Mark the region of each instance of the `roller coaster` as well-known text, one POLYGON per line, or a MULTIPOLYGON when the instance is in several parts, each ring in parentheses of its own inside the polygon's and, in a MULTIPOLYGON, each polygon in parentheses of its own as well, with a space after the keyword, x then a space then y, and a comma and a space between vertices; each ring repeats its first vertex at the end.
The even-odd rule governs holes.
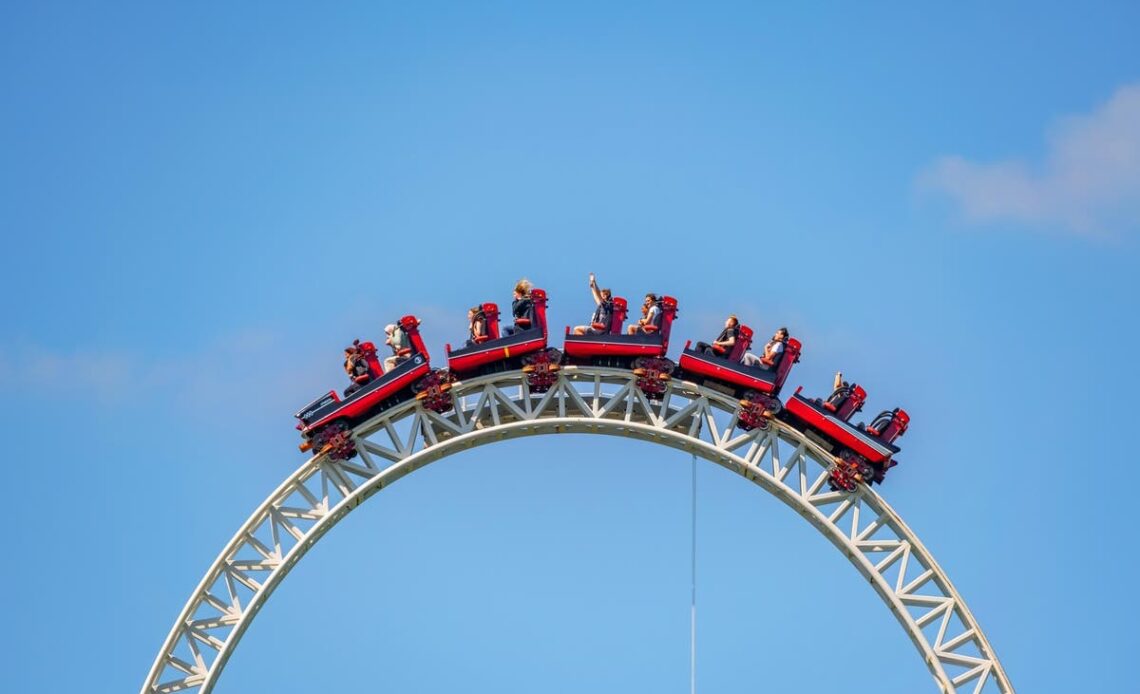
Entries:
POLYGON ((395 367, 384 373, 369 342, 359 348, 367 366, 355 379, 359 385, 342 401, 334 390, 324 393, 295 414, 302 437, 301 450, 325 453, 337 460, 356 456, 350 433, 355 425, 413 396, 423 401, 426 407, 442 415, 454 406, 447 393, 457 380, 522 367, 532 391, 541 392, 553 383, 553 375, 564 363, 627 368, 636 376, 639 389, 650 399, 661 398, 666 381, 680 377, 739 396, 738 426, 744 430, 767 427, 771 419, 778 416, 834 454, 829 485, 853 493, 858 483, 882 483, 900 448, 892 444, 909 428, 909 415, 900 408, 882 412, 869 424, 848 421, 861 410, 867 394, 861 386, 839 385, 827 400, 804 398, 798 389, 785 405, 777 397, 803 349, 796 338, 780 339, 779 351, 750 365, 744 361, 755 332, 747 325, 736 326, 730 349, 693 349, 691 340, 685 346, 678 366, 667 357, 672 326, 679 308, 675 297, 648 295, 646 304, 656 303, 656 318, 623 333, 628 303, 623 297, 613 297, 608 322, 592 325, 593 331, 574 335, 567 326, 563 351, 550 348, 546 314, 547 293, 536 287, 528 291, 523 309, 509 335, 500 332, 498 305, 488 302, 479 306, 483 331, 458 350, 446 345, 447 368, 433 370, 414 315, 403 316, 396 325, 405 334, 395 367))
POLYGON ((296 413, 303 451, 312 453, 253 513, 203 576, 166 638, 143 685, 141 694, 210 693, 245 630, 278 584, 323 535, 366 500, 412 472, 462 450, 524 436, 576 433, 632 438, 679 449, 733 471, 788 505, 842 552, 890 610, 913 643, 940 692, 1014 692, 1013 687, 980 626, 935 559, 891 507, 871 487, 882 479, 899 449, 893 442, 906 431, 910 417, 901 409, 887 410, 865 425, 849 423, 867 398, 862 386, 843 383, 826 399, 808 399, 797 391, 783 402, 777 397, 804 348, 795 338, 786 339, 777 357, 758 367, 741 364, 754 332, 741 325, 731 350, 698 350, 687 342, 676 365, 666 354, 678 303, 670 297, 661 298, 656 322, 631 334, 622 332, 627 302, 615 297, 604 322, 590 325, 587 335, 567 331, 562 351, 549 345, 544 290, 530 290, 531 304, 510 331, 499 331, 497 306, 484 303, 481 313, 487 324, 460 349, 446 348, 447 368, 433 369, 414 316, 401 317, 390 370, 383 369, 370 342, 356 345, 362 366, 344 398, 330 390, 296 413))

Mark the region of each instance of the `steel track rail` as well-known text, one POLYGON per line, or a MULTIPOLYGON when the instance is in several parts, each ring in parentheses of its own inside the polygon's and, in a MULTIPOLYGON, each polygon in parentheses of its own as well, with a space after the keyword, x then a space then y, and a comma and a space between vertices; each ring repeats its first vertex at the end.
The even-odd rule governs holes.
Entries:
POLYGON ((566 367, 546 394, 530 393, 523 373, 512 370, 455 384, 456 409, 441 417, 410 400, 358 426, 354 432, 360 459, 333 462, 323 455, 311 458, 295 471, 256 509, 214 561, 177 618, 142 686, 141 694, 166 694, 185 690, 208 694, 256 613, 291 569, 326 532, 365 500, 411 472, 461 450, 517 437, 563 433, 593 433, 645 440, 689 452, 736 472, 779 499, 811 524, 846 556, 895 616, 923 658, 940 692, 1014 692, 988 640, 947 576, 915 534, 877 493, 865 487, 852 494, 829 491, 826 484, 831 457, 799 432, 776 421, 766 430, 743 432, 736 427, 736 401, 716 391, 687 382, 671 382, 660 402, 650 401, 638 390, 629 371, 597 367, 566 367))

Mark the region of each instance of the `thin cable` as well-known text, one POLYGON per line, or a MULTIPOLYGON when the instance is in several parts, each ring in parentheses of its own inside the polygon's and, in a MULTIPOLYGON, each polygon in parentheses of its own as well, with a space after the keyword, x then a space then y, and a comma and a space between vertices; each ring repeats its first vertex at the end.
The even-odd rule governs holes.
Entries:
POLYGON ((697 478, 696 471, 696 455, 692 454, 691 500, 691 629, 690 686, 691 694, 696 694, 696 570, 697 566, 696 559, 697 528, 696 521, 697 500, 696 491, 697 478))

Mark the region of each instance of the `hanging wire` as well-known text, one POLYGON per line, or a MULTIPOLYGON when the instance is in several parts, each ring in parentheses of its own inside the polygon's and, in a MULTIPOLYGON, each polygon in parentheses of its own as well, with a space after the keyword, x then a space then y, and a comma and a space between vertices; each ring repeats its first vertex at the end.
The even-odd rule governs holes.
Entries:
POLYGON ((697 527, 696 513, 697 509, 697 479, 696 466, 697 458, 693 453, 691 463, 691 589, 690 672, 690 688, 691 694, 695 694, 696 690, 696 593, 697 580, 696 571, 697 566, 696 559, 697 527))

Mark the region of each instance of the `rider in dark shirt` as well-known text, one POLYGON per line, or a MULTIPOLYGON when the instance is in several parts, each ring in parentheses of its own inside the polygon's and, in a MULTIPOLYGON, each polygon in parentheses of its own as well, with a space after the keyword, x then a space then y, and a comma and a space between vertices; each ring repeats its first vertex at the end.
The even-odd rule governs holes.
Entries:
POLYGON ((724 328, 715 340, 710 344, 702 341, 696 343, 696 350, 710 356, 727 357, 732 351, 739 333, 739 322, 735 314, 730 314, 726 320, 724 328))
POLYGON ((346 398, 361 388, 371 380, 371 376, 367 361, 355 343, 354 346, 345 348, 345 356, 344 369, 352 382, 343 392, 346 398))
POLYGON ((851 385, 843 379, 842 371, 835 373, 833 385, 833 391, 825 401, 836 408, 841 407, 844 402, 851 393, 852 389, 851 385))
POLYGON ((512 306, 513 325, 504 327, 501 333, 505 336, 510 336, 521 330, 526 330, 530 328, 533 321, 533 302, 530 296, 531 283, 527 279, 522 279, 515 285, 512 306))

